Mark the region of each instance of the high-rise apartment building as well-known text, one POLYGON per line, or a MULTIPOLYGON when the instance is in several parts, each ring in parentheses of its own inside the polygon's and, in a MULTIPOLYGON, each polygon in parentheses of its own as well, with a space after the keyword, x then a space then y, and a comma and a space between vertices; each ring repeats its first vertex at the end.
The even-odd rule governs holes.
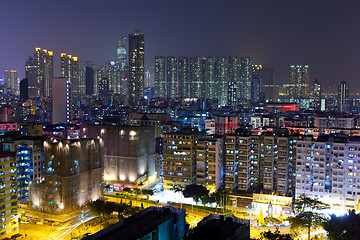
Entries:
POLYGON ((341 112, 348 112, 349 108, 349 85, 344 81, 342 81, 340 85, 338 87, 338 111, 341 112))
POLYGON ((217 90, 216 80, 215 69, 216 71, 215 66, 216 58, 212 57, 213 56, 209 56, 202 59, 202 77, 205 84, 205 93, 204 98, 208 99, 212 99, 216 98, 217 90))
POLYGON ((163 162, 163 166, 164 188, 169 189, 174 186, 179 185, 184 186, 195 183, 196 179, 196 140, 199 133, 180 131, 182 132, 168 133, 164 135, 163 144, 164 147, 163 152, 164 159, 163 162))
POLYGON ((321 84, 316 78, 313 83, 312 94, 313 100, 314 98, 314 110, 321 110, 321 84))
POLYGON ((177 57, 169 56, 171 57, 167 57, 166 63, 167 61, 166 67, 167 71, 166 72, 166 92, 167 98, 171 98, 174 99, 178 98, 178 72, 177 65, 178 67, 177 57))
POLYGON ((229 78, 228 71, 228 59, 225 57, 217 57, 215 65, 216 71, 216 78, 217 92, 216 97, 218 101, 219 106, 225 106, 227 105, 228 97, 228 76, 229 78))
POLYGON ((265 95, 265 100, 268 102, 277 102, 279 97, 279 93, 278 76, 278 68, 276 67, 265 67, 263 73, 263 82, 260 84, 262 85, 261 90, 265 95))
POLYGON ((190 88, 191 88, 190 84, 189 65, 189 58, 187 57, 181 56, 183 57, 179 57, 178 64, 178 73, 179 93, 179 98, 182 99, 189 98, 190 96, 191 91, 190 88))
POLYGON ((1 203, 0 201, 1 217, 2 217, 0 225, 0 237, 4 239, 5 238, 15 234, 18 232, 18 211, 17 186, 16 156, 16 152, 0 152, 1 180, 1 203))
POLYGON ((228 99, 227 101, 228 105, 232 106, 236 105, 237 101, 237 96, 238 86, 240 79, 240 65, 239 58, 237 57, 229 57, 229 68, 228 72, 229 76, 228 85, 228 99))
POLYGON ((256 187, 259 182, 259 161, 258 157, 259 153, 259 144, 258 142, 259 136, 253 136, 246 134, 241 135, 235 134, 225 135, 224 162, 224 187, 231 189, 247 190, 251 187, 256 187))
POLYGON ((309 66, 307 65, 291 65, 290 68, 290 91, 289 93, 291 98, 304 98, 309 97, 310 92, 309 91, 309 66))
POLYGON ((25 137, 19 137, 13 140, 4 142, 3 147, 5 151, 16 152, 17 180, 17 191, 18 199, 24 203, 28 201, 29 195, 29 185, 33 182, 41 182, 43 178, 43 156, 44 150, 42 137, 23 136, 25 137))
POLYGON ((133 34, 129 34, 129 79, 128 84, 129 104, 134 105, 138 104, 140 100, 144 97, 144 76, 145 72, 144 59, 145 61, 144 54, 144 35, 137 30, 133 34))
POLYGON ((4 83, 7 88, 10 88, 11 93, 15 95, 17 95, 19 90, 18 83, 18 76, 17 71, 13 70, 5 70, 4 73, 4 83))
POLYGON ((246 100, 250 100, 251 98, 251 93, 252 73, 252 59, 249 57, 241 57, 240 68, 240 80, 238 98, 241 98, 246 100))
POLYGON ((329 204, 331 209, 346 210, 355 209, 357 212, 360 208, 360 183, 359 179, 360 159, 360 142, 358 137, 352 137, 331 135, 320 137, 315 141, 298 141, 297 145, 296 164, 296 198, 304 194, 309 197, 313 198, 317 198, 322 202, 329 204))
POLYGON ((29 81, 29 97, 51 97, 52 90, 53 68, 53 51, 47 51, 46 49, 36 48, 35 52, 33 57, 29 57, 27 61, 26 60, 25 71, 26 77, 29 81))
POLYGON ((222 136, 218 136, 207 136, 206 138, 197 140, 196 147, 196 183, 207 187, 210 192, 215 192, 218 188, 223 186, 223 155, 224 139, 222 136))
POLYGON ((261 65, 252 65, 252 73, 251 92, 251 100, 254 102, 258 102, 260 99, 260 94, 262 90, 261 87, 261 85, 263 81, 263 66, 261 65))
POLYGON ((166 62, 165 57, 160 56, 156 56, 155 59, 155 97, 164 98, 166 97, 166 62))
POLYGON ((127 43, 126 37, 119 37, 117 43, 117 62, 120 68, 121 69, 125 69, 127 64, 128 64, 127 57, 126 45, 127 43))
POLYGON ((71 55, 67 55, 66 53, 61 53, 60 66, 60 77, 67 78, 69 82, 70 86, 71 93, 71 97, 77 96, 79 93, 80 88, 79 77, 78 62, 78 58, 71 55))
POLYGON ((190 97, 193 98, 203 98, 203 94, 205 89, 204 87, 204 83, 202 82, 201 65, 201 57, 197 56, 190 58, 190 97))

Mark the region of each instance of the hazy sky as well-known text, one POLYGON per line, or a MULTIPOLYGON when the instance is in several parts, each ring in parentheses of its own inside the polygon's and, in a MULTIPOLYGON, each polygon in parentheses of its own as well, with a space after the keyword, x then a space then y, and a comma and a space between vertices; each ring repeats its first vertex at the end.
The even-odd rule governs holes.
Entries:
POLYGON ((345 80, 350 83, 351 88, 360 88, 360 25, 360 1, 331 1, 317 0, 287 1, 267 0, 262 1, 250 0, 244 1, 208 0, 176 1, 136 0, 132 1, 110 0, 20 0, 5 0, 1 3, 0 20, 0 78, 4 69, 13 69, 18 71, 20 77, 24 77, 24 65, 28 56, 33 54, 35 47, 39 47, 54 51, 56 68, 58 71, 60 53, 65 52, 79 57, 80 60, 90 60, 99 65, 114 59, 116 55, 116 39, 120 36, 127 35, 137 29, 145 34, 145 45, 146 65, 153 66, 154 55, 195 56, 252 56, 255 63, 267 66, 279 66, 281 83, 287 82, 289 65, 294 64, 309 64, 311 80, 317 78, 328 86, 345 80))

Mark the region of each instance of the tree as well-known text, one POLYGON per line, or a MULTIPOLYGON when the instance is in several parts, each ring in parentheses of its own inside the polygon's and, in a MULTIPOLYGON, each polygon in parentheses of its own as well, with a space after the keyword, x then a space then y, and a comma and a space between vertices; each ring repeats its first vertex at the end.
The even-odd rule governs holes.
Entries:
POLYGON ((219 188, 214 194, 213 192, 214 199, 215 197, 215 203, 216 201, 217 205, 223 206, 224 211, 229 201, 229 190, 224 188, 219 188))
POLYGON ((130 195, 134 192, 133 191, 131 188, 125 187, 124 189, 123 187, 123 192, 126 194, 130 195))
POLYGON ((314 199, 307 197, 304 194, 299 197, 300 198, 295 199, 294 205, 294 209, 298 211, 298 212, 311 211, 317 209, 324 209, 328 207, 328 205, 316 199, 314 199))
POLYGON ((137 198, 137 196, 141 194, 141 190, 138 188, 134 188, 133 191, 134 196, 135 194, 135 198, 137 198))
POLYGON ((140 192, 142 192, 142 194, 147 196, 147 199, 149 199, 149 196, 153 196, 154 195, 154 191, 151 189, 144 189, 140 192))
POLYGON ((196 203, 196 205, 197 205, 201 198, 209 194, 209 190, 205 187, 203 185, 191 184, 192 185, 187 185, 183 191, 184 198, 185 197, 192 197, 196 203))
POLYGON ((325 222, 324 221, 323 228, 327 231, 327 235, 330 240, 353 240, 360 239, 360 214, 356 214, 354 210, 352 210, 346 215, 337 217, 336 215, 331 215, 331 219, 325 222))
POLYGON ((210 204, 216 202, 215 197, 211 195, 206 195, 202 197, 201 196, 201 200, 204 205, 210 204))
POLYGON ((291 226, 291 230, 298 233, 301 230, 305 229, 307 232, 308 240, 310 240, 310 235, 312 230, 314 230, 323 225, 326 220, 321 214, 314 212, 314 210, 319 210, 328 207, 328 205, 321 202, 315 199, 312 199, 302 194, 298 199, 295 200, 294 204, 294 208, 298 213, 296 216, 289 218, 289 221, 291 226))
POLYGON ((263 240, 293 240, 293 239, 290 234, 281 234, 278 227, 274 233, 269 230, 266 232, 262 232, 261 235, 260 239, 263 240))

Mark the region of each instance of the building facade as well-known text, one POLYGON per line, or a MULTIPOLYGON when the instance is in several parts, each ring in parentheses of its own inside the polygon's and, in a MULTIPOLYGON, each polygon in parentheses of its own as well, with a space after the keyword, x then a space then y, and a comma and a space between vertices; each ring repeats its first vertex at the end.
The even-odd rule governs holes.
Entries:
POLYGON ((133 34, 129 34, 129 76, 128 89, 129 101, 130 105, 135 105, 139 103, 140 99, 144 97, 144 88, 145 66, 144 59, 145 61, 144 55, 145 51, 144 50, 144 35, 137 30, 133 34))
POLYGON ((34 209, 41 209, 46 212, 55 213, 64 213, 73 211, 85 206, 88 202, 97 200, 102 197, 103 191, 103 152, 102 152, 99 139, 89 139, 84 138, 75 140, 61 139, 50 139, 44 142, 44 181, 40 183, 32 183, 29 188, 30 190, 30 200, 34 209))
POLYGON ((16 152, 2 152, 0 155, 1 164, 0 177, 0 191, 1 195, 0 208, 1 217, 0 228, 0 237, 5 238, 17 233, 18 231, 18 208, 16 175, 16 152))

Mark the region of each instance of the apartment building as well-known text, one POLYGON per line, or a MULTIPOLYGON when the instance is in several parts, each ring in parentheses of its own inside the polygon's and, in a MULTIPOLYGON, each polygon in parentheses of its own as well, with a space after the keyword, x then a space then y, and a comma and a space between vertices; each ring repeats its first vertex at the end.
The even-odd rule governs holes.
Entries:
POLYGON ((296 198, 303 194, 309 197, 316 198, 325 203, 329 204, 332 209, 353 209, 360 210, 360 137, 351 137, 343 135, 331 135, 329 136, 321 136, 315 141, 297 141, 296 168, 296 198))

